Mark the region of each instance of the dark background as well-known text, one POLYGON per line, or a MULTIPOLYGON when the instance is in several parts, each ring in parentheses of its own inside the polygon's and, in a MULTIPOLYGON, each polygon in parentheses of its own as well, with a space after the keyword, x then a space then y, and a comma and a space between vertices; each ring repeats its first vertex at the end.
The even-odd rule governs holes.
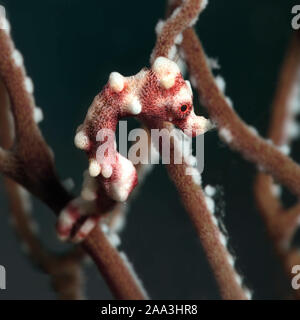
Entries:
MULTIPOLYGON (((41 1, 1 0, 0 4, 5 5, 12 28, 12 33, 17 48, 23 53, 28 74, 34 80, 36 103, 42 107, 45 118, 41 125, 43 133, 56 154, 56 162, 62 180, 72 176, 76 184, 75 191, 79 192, 82 179, 82 172, 87 166, 86 156, 73 146, 74 129, 81 123, 91 101, 105 83, 111 71, 118 71, 126 75, 132 75, 148 64, 149 56, 155 42, 154 28, 159 18, 164 16, 164 1, 139 1, 45 0, 41 1)), ((218 58, 221 68, 220 72, 227 82, 226 93, 233 100, 235 109, 245 121, 255 127, 264 135, 266 130, 278 72, 291 31, 291 9, 296 1, 278 0, 223 0, 211 1, 197 23, 197 30, 209 56, 218 58)), ((156 165, 154 170, 147 180, 137 198, 132 202, 126 228, 122 235, 122 249, 128 254, 151 297, 158 299, 215 299, 219 297, 214 280, 195 232, 163 167, 156 165)), ((204 185, 211 184, 218 187, 220 196, 217 205, 230 235, 230 245, 238 257, 237 266, 244 276, 246 284, 253 290, 255 299, 286 298, 289 286, 278 261, 273 252, 260 216, 255 208, 252 189, 255 168, 220 142, 215 131, 205 135, 205 167, 203 175, 204 185)), ((9 223, 9 211, 2 184, 0 184, 0 263, 7 269, 7 291, 0 291, 0 299, 54 299, 55 295, 49 285, 49 277, 38 270, 23 254, 18 240, 9 223)), ((56 240, 54 226, 55 220, 50 211, 37 201, 34 201, 34 215, 39 223, 43 241, 54 250, 60 251, 66 248, 56 240)), ((104 299, 112 297, 101 276, 93 265, 85 265, 87 298, 104 299)), ((295 143, 293 156, 296 160, 300 149, 295 143)))

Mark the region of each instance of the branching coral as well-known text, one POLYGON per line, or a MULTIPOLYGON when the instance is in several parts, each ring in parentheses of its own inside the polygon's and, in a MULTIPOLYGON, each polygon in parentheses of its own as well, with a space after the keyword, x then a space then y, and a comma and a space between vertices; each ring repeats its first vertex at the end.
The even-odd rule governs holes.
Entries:
MULTIPOLYGON (((9 96, 11 110, 13 117, 15 132, 15 137, 13 146, 8 149, 0 148, 0 170, 8 177, 14 180, 40 199, 52 209, 57 215, 71 201, 73 197, 62 185, 59 180, 55 171, 53 157, 52 153, 43 138, 35 121, 34 116, 36 108, 33 97, 33 86, 31 81, 26 75, 21 54, 15 48, 10 36, 10 28, 0 29, 0 74, 9 96)), ((104 276, 109 286, 116 297, 120 299, 142 299, 146 297, 131 269, 128 268, 128 261, 123 258, 111 244, 101 229, 97 227, 93 231, 83 244, 84 249, 92 256, 100 271, 104 276)), ((7 20, 1 16, 1 22, 8 26, 7 20)))
MULTIPOLYGON (((25 189, 9 178, 5 178, 5 182, 11 209, 11 221, 16 231, 22 242, 22 248, 25 253, 29 255, 40 268, 51 276, 51 282, 60 299, 83 299, 82 284, 82 276, 81 263, 83 255, 79 248, 71 251, 63 255, 56 255, 45 248, 38 238, 35 222, 31 216, 31 201, 29 193, 25 189)), ((0 116, 0 143, 5 148, 9 148, 12 146, 14 134, 13 122, 11 116, 9 106, 9 100, 2 82, 0 84, 0 97, 1 101, 0 116)))
MULTIPOLYGON (((280 188, 271 176, 263 173, 259 173, 256 178, 254 189, 256 201, 259 209, 265 221, 267 229, 273 242, 276 251, 281 259, 287 274, 291 279, 294 276, 292 272, 292 266, 300 264, 300 255, 298 249, 292 247, 292 239, 299 225, 300 217, 300 206, 299 202, 288 208, 285 208, 280 198, 280 188)), ((298 135, 297 131, 293 130, 294 126, 295 117, 299 110, 299 94, 300 72, 300 40, 299 33, 294 33, 284 61, 278 83, 278 87, 274 99, 272 110, 272 116, 268 135, 274 145, 281 147, 289 148, 290 141, 298 135)), ((299 290, 295 292, 299 299, 299 290)))

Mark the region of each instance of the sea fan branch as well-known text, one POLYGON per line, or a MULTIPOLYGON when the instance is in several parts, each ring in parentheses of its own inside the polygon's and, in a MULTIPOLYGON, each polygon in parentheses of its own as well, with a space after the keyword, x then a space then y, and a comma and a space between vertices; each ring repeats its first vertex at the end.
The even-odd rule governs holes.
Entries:
MULTIPOLYGON (((58 215, 73 198, 62 185, 56 174, 52 153, 43 138, 36 123, 40 114, 35 105, 33 95, 33 86, 31 80, 26 76, 22 56, 15 48, 10 36, 9 29, 0 29, 0 74, 9 95, 16 134, 14 144, 9 151, 0 150, 0 170, 7 176, 17 182, 43 201, 58 215)), ((139 284, 133 276, 132 270, 129 267, 127 262, 122 257, 109 243, 102 231, 97 227, 83 244, 86 251, 90 253, 111 289, 115 297, 122 299, 143 299, 146 297, 139 284), (98 244, 97 241, 104 241, 98 244)), ((4 25, 8 25, 6 19, 4 25)), ((2 15, 0 19, 5 19, 2 15)), ((54 285, 58 285, 57 280, 54 285)), ((55 271, 56 276, 60 277, 55 271)))
MULTIPOLYGON (((277 191, 278 187, 271 176, 263 173, 259 173, 256 178, 254 186, 254 193, 258 207, 265 221, 267 229, 273 242, 274 247, 280 258, 288 276, 292 279, 293 275, 291 272, 293 265, 300 263, 300 256, 299 251, 291 247, 291 242, 296 230, 299 226, 300 212, 300 202, 289 208, 285 208, 280 199, 280 195, 277 191)), ((269 137, 276 146, 288 146, 293 137, 288 129, 293 128, 293 123, 296 113, 294 106, 295 102, 299 104, 300 61, 300 33, 294 33, 281 69, 277 88, 273 103, 269 132, 269 137)), ((297 289, 296 296, 300 300, 300 293, 297 289)))
POLYGON ((183 50, 190 73, 193 77, 202 102, 206 108, 211 118, 215 123, 219 131, 220 136, 229 147, 236 150, 248 160, 256 164, 260 169, 270 174, 277 180, 287 187, 296 195, 300 196, 300 167, 295 162, 285 155, 273 145, 269 143, 255 133, 240 119, 218 87, 211 71, 207 63, 207 59, 201 44, 196 34, 192 28, 189 28, 183 32, 183 41, 181 45, 183 50))
MULTIPOLYGON (((226 246, 228 241, 218 228, 218 224, 214 216, 212 211, 208 209, 205 197, 201 188, 199 179, 200 179, 199 173, 196 168, 192 168, 185 159, 182 165, 174 164, 174 159, 171 158, 170 164, 166 166, 170 177, 176 186, 182 201, 194 225, 202 244, 209 262, 217 281, 221 295, 225 299, 247 299, 251 296, 250 292, 242 287, 241 278, 237 273, 234 267, 234 259, 228 251, 226 246), (193 171, 192 175, 187 175, 187 170, 193 171)), ((153 61, 160 54, 167 54, 170 45, 174 45, 174 40, 187 26, 191 25, 193 20, 198 16, 201 6, 199 1, 196 6, 191 6, 198 1, 185 1, 166 22, 161 32, 159 33, 156 47, 160 47, 160 43, 164 43, 162 39, 169 37, 173 40, 173 44, 167 43, 166 50, 154 50, 153 61), (177 21, 176 28, 172 25, 177 21), (180 22, 174 19, 184 19, 180 22), (191 11, 187 14, 187 8, 191 11)), ((174 148, 177 152, 181 152, 176 139, 171 140, 171 154, 174 154, 174 148)), ((156 128, 161 129, 163 128, 171 130, 174 128, 172 125, 156 122, 156 128)), ((153 127, 153 123, 149 126, 153 127)))

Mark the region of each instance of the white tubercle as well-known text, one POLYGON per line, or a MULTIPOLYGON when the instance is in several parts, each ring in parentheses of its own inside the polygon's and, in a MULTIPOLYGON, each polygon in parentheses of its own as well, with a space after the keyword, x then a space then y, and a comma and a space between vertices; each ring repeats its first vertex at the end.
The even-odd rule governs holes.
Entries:
POLYGON ((112 174, 113 170, 112 166, 110 165, 103 165, 101 169, 101 173, 104 178, 110 178, 112 174))
POLYGON ((63 227, 67 227, 71 226, 74 222, 74 219, 67 209, 65 210, 63 210, 60 214, 59 219, 60 223, 63 227))
POLYGON ((83 150, 87 148, 89 144, 89 139, 87 135, 82 131, 80 131, 75 135, 74 142, 76 147, 83 150))
POLYGON ((125 82, 124 78, 120 73, 116 72, 112 72, 109 77, 109 84, 113 91, 117 92, 121 92, 123 90, 125 82))
POLYGON ((154 62, 152 69, 157 74, 161 84, 165 89, 169 89, 170 88, 174 85, 177 74, 181 72, 177 64, 169 59, 164 57, 158 57, 154 62))
POLYGON ((25 88, 28 93, 32 94, 34 90, 34 88, 32 80, 28 77, 26 77, 24 82, 25 88))
POLYGON ((22 55, 19 51, 15 49, 12 54, 12 58, 16 66, 19 67, 23 65, 23 59, 22 55))
POLYGON ((101 171, 101 167, 98 163, 96 159, 92 159, 90 162, 89 167, 89 173, 91 177, 95 177, 99 175, 101 171))
POLYGON ((35 107, 33 112, 33 116, 34 120, 36 123, 40 123, 43 119, 43 113, 41 108, 37 107, 35 107))
POLYGON ((139 97, 134 96, 129 103, 127 107, 128 111, 132 114, 136 115, 140 113, 142 110, 142 106, 138 98, 139 97))
POLYGON ((175 83, 175 78, 172 74, 168 74, 170 75, 167 75, 160 79, 160 82, 162 86, 166 89, 168 89, 172 87, 175 83))
POLYGON ((72 241, 75 243, 79 243, 87 237, 88 235, 96 225, 96 221, 94 219, 90 218, 86 220, 80 228, 78 232, 75 236, 72 241))
POLYGON ((131 190, 134 182, 136 178, 136 171, 131 161, 130 161, 126 158, 120 155, 119 158, 120 171, 120 175, 116 181, 112 182, 110 192, 111 197, 115 200, 121 202, 122 202, 126 201, 131 190))

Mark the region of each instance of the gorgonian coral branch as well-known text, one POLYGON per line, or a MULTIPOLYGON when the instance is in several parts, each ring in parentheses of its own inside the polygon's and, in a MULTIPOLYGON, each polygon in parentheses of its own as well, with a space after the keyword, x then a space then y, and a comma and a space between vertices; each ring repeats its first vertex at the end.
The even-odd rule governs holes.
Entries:
MULTIPOLYGON (((2 173, 13 179, 43 201, 57 214, 61 212, 73 198, 62 185, 56 174, 52 153, 43 138, 36 123, 40 116, 40 111, 37 111, 32 93, 33 93, 33 86, 32 82, 26 75, 21 54, 15 48, 10 36, 10 32, 7 20, 1 16, 0 19, 0 25, 4 25, 8 27, 0 30, 0 74, 9 95, 14 122, 15 134, 15 139, 13 147, 7 151, 0 148, 0 168, 2 173)), ((127 260, 112 247, 101 229, 97 227, 93 232, 86 240, 83 245, 93 258, 115 296, 121 299, 143 299, 146 297, 144 292, 135 278, 127 260), (103 241, 98 244, 97 241, 103 241)))
MULTIPOLYGON (((294 275, 292 269, 293 265, 300 263, 300 256, 299 251, 291 247, 291 242, 294 234, 299 225, 300 213, 300 202, 289 208, 285 208, 281 201, 280 197, 279 186, 276 185, 272 177, 263 173, 258 173, 254 186, 254 193, 258 207, 266 223, 267 229, 273 242, 276 251, 280 257, 287 274, 291 279, 294 275)), ((292 39, 282 66, 272 108, 272 112, 268 136, 276 146, 289 148, 289 144, 294 137, 298 134, 295 119, 296 115, 299 110, 300 64, 300 38, 298 32, 293 35, 292 39)), ((296 296, 300 299, 300 294, 297 289, 296 296)))
POLYGON ((153 63, 156 58, 161 56, 166 57, 173 60, 176 54, 176 44, 179 44, 182 40, 182 31, 186 29, 188 26, 192 26, 197 20, 200 13, 205 7, 207 3, 207 0, 183 0, 181 6, 172 11, 172 15, 168 19, 167 23, 160 21, 157 26, 156 29, 159 34, 151 58, 151 63, 153 63))
POLYGON ((217 85, 214 77, 207 62, 207 59, 201 44, 196 34, 192 28, 187 28, 183 34, 183 40, 181 46, 183 50, 189 70, 193 78, 201 99, 202 104, 206 107, 211 119, 214 121, 219 131, 220 136, 229 147, 239 152, 248 160, 256 164, 262 170, 272 175, 274 178, 287 187, 296 195, 300 196, 300 167, 295 162, 285 155, 277 148, 260 137, 241 120, 231 106, 226 98, 217 85))
MULTIPOLYGON (((82 286, 81 261, 82 255, 77 250, 61 255, 56 255, 48 251, 41 243, 36 233, 36 226, 35 222, 30 215, 31 213, 31 207, 30 196, 26 190, 9 178, 5 178, 5 183, 11 210, 11 218, 12 224, 20 238, 24 252, 28 254, 41 269, 50 275, 52 284, 57 294, 60 299, 83 299, 82 286)), ((1 145, 7 149, 12 147, 14 139, 14 124, 11 118, 8 98, 2 81, 0 81, 0 137, 1 145)))
MULTIPOLYGON (((182 152, 179 141, 174 136, 171 140, 171 155, 180 153, 183 159, 183 164, 174 164, 174 158, 171 158, 170 164, 167 167, 170 177, 175 184, 185 207, 195 227, 217 281, 221 295, 225 299, 248 299, 251 295, 248 289, 244 289, 242 285, 242 280, 234 268, 234 259, 227 249, 227 240, 220 230, 216 219, 213 214, 212 199, 209 195, 205 197, 201 187, 201 178, 199 173, 192 163, 191 156, 187 157, 182 152)), ((181 34, 187 26, 191 25, 193 21, 198 16, 201 6, 201 2, 198 2, 198 6, 189 6, 193 1, 185 1, 165 23, 163 27, 158 33, 157 47, 164 43, 163 39, 167 38, 171 34, 173 40, 181 34), (175 19, 182 19, 185 21, 177 22, 179 26, 173 34, 175 19)), ((150 128, 166 129, 169 133, 174 129, 172 125, 159 121, 145 121, 150 128)), ((157 59, 157 54, 168 54, 170 46, 175 44, 167 43, 167 50, 154 50, 153 60, 157 59)))

